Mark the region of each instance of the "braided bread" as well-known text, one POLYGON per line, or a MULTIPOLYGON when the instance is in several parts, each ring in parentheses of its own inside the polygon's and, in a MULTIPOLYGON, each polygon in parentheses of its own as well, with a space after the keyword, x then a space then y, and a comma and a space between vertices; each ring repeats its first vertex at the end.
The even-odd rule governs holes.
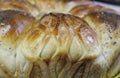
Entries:
MULTIPOLYGON (((90 8, 91 2, 83 4, 79 4, 78 1, 72 1, 76 4, 67 10, 69 5, 71 1, 61 1, 53 0, 50 2, 49 0, 43 1, 45 0, 19 0, 29 3, 30 7, 25 10, 24 9, 18 9, 17 7, 13 7, 13 2, 11 1, 16 1, 16 6, 20 6, 19 1, 13 0, 7 0, 2 4, 2 8, 0 12, 0 78, 115 78, 119 78, 120 76, 120 19, 120 15, 116 10, 98 5, 91 7, 90 8), (39 14, 37 15, 33 15, 35 10, 37 10, 39 14), (41 8, 44 4, 46 9, 41 8), (48 7, 47 4, 55 7, 48 7), (6 8, 7 6, 11 6, 10 9, 6 8), (5 5, 7 1, 10 4, 5 5), (86 10, 83 8, 87 6, 86 10), (32 11, 33 7, 36 9, 32 11), (102 10, 96 10, 101 9, 102 10)), ((21 7, 28 6, 26 4, 21 7)))

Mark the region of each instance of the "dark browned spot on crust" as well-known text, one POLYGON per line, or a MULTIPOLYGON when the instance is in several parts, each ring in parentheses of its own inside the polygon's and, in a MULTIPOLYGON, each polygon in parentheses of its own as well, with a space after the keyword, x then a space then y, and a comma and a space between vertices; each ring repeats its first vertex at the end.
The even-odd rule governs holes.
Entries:
POLYGON ((118 42, 113 42, 113 45, 116 45, 117 43, 118 42))

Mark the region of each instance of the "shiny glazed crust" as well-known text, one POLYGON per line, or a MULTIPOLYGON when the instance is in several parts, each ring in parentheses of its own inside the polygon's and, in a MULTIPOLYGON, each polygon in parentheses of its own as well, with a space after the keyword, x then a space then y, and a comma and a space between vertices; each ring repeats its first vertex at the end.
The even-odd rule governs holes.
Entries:
MULTIPOLYGON (((75 12, 81 11, 75 7, 82 4, 77 4, 77 2, 75 2, 76 4, 74 8, 74 6, 68 11, 65 9, 71 1, 57 1, 53 0, 50 2, 49 0, 47 1, 42 0, 44 1, 39 2, 39 4, 46 5, 46 11, 45 9, 41 10, 37 3, 36 5, 37 0, 29 1, 30 0, 24 2, 28 2, 32 7, 33 5, 38 9, 39 13, 43 12, 40 14, 38 19, 35 15, 33 18, 34 13, 24 11, 24 10, 10 8, 14 10, 10 10, 6 9, 0 11, 0 78, 110 78, 119 77, 120 69, 120 17, 115 10, 111 9, 103 11, 103 10, 99 11, 93 10, 89 12, 87 11, 83 11, 88 13, 82 15, 82 14, 77 13, 77 16, 72 10, 76 9, 78 10, 75 12), (53 9, 53 7, 48 7, 48 9, 46 4, 50 4, 53 6, 58 6, 53 9), (60 7, 64 7, 64 9, 60 10, 55 10, 55 8, 61 9, 60 7), (62 5, 59 7, 58 5, 62 5)), ((87 7, 88 10, 94 8, 88 7, 87 7)), ((7 0, 10 2, 13 0, 7 0)), ((17 6, 21 6, 18 3, 17 6)), ((86 4, 85 4, 81 6, 86 6, 86 4)), ((3 6, 4 4, 6 2, 3 2, 3 6)), ((8 5, 11 6, 12 3, 8 5)), ((101 7, 105 9, 107 8, 101 7)), ((33 8, 29 8, 27 9, 31 9, 33 8)), ((6 6, 2 7, 3 8, 6 6)))

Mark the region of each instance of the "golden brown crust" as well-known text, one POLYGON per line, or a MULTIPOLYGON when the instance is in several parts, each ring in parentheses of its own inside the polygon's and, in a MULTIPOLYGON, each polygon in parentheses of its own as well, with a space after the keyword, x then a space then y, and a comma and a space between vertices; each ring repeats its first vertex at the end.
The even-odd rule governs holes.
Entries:
POLYGON ((0 6, 1 4, 0 9, 1 10, 17 10, 29 13, 34 16, 36 16, 34 17, 38 16, 39 12, 38 8, 30 3, 26 0, 0 0, 0 6))
POLYGON ((0 11, 0 22, 1 28, 0 26, 1 31, 0 38, 8 37, 6 38, 10 37, 10 38, 14 37, 15 40, 18 36, 19 38, 19 35, 24 29, 27 25, 28 24, 34 21, 35 19, 35 18, 26 13, 19 11, 11 10, 7 10, 5 11, 0 11))
MULTIPOLYGON (((3 73, 5 73, 5 77, 10 78, 14 78, 14 76, 16 72, 16 62, 15 58, 16 59, 19 57, 15 57, 19 55, 17 55, 15 50, 18 45, 17 43, 20 41, 18 40, 21 34, 26 27, 27 29, 29 25, 27 24, 31 24, 35 19, 35 18, 26 13, 18 11, 12 10, 7 10, 5 11, 0 11, 0 53, 1 51, 0 56, 0 68, 3 73)), ((4 77, 4 76, 2 76, 0 75, 2 77, 4 77)), ((17 61, 19 62, 18 59, 17 61)))
MULTIPOLYGON (((82 46, 82 47, 90 50, 90 48, 88 48, 92 45, 96 45, 99 46, 98 43, 95 32, 90 28, 89 27, 86 22, 77 17, 67 14, 63 14, 51 13, 47 15, 46 15, 41 18, 39 22, 40 22, 40 25, 36 28, 32 28, 28 31, 29 35, 27 36, 26 37, 25 42, 32 44, 30 43, 32 43, 41 37, 40 35, 44 34, 42 41, 41 41, 43 44, 47 44, 50 41, 51 41, 52 37, 57 43, 55 44, 57 45, 56 47, 57 49, 57 46, 61 47, 65 46, 68 47, 67 49, 66 47, 67 51, 69 48, 71 44, 72 47, 71 42, 75 40, 74 39, 78 38, 80 42, 82 46), (47 43, 46 42, 46 37, 48 41, 47 42, 47 43)), ((35 54, 32 54, 32 58, 33 56, 35 54)), ((35 45, 39 45, 39 46, 41 45, 37 44, 35 45)), ((87 52, 89 53, 91 54, 91 52, 87 52)), ((95 52, 92 52, 93 55, 94 53, 95 52)), ((95 51, 96 55, 97 53, 95 51)), ((43 56, 39 55, 40 56, 42 57, 43 56)), ((40 43, 40 41, 38 42, 40 43)), ((77 44, 76 46, 78 46, 77 44)), ((50 59, 49 57, 48 59, 50 59)), ((28 45, 29 47, 29 44, 28 45)), ((52 45, 51 46, 52 48, 52 45)))
MULTIPOLYGON (((3 78, 80 78, 78 77, 85 78, 110 78, 115 77, 118 73, 119 75, 120 67, 120 59, 119 61, 120 55, 120 16, 113 13, 107 12, 96 11, 95 7, 87 14, 82 18, 79 17, 74 14, 70 14, 62 13, 61 12, 65 11, 65 9, 58 11, 55 10, 59 7, 60 8, 57 4, 62 5, 60 6, 65 7, 68 5, 66 4, 70 2, 69 0, 65 2, 57 1, 60 3, 55 3, 58 2, 54 0, 50 1, 38 0, 40 5, 40 7, 39 5, 33 2, 29 2, 33 5, 35 5, 40 8, 39 10, 46 13, 41 18, 37 20, 33 17, 27 13, 19 11, 14 10, 10 10, 0 11, 0 76, 3 78), (46 12, 49 11, 54 11, 50 13, 46 12), (45 5, 45 9, 41 7, 45 5), (48 4, 50 4, 50 7, 48 7, 48 4)), ((88 8, 89 9, 90 7, 85 4, 81 6, 83 6, 88 8)), ((11 0, 6 0, 6 2, 11 2, 11 0)), ((99 6, 96 8, 104 8, 99 6)), ((79 6, 78 8, 74 8, 79 10, 79 6)), ((9 3, 12 4, 14 3, 9 3)))

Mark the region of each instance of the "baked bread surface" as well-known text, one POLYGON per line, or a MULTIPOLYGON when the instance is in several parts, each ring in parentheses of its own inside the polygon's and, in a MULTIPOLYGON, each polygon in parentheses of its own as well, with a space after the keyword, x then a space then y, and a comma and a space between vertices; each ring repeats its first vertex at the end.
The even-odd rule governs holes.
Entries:
MULTIPOLYGON (((5 2, 1 0, 3 6, 0 6, 1 11, 0 12, 0 78, 109 78, 120 77, 119 73, 120 69, 120 17, 118 13, 114 9, 103 7, 104 6, 98 7, 89 7, 91 2, 86 3, 82 5, 76 1, 72 1, 75 3, 75 6, 72 6, 69 11, 65 9, 69 6, 71 1, 58 1, 54 0, 50 1, 42 1, 37 0, 29 1, 24 0, 23 6, 19 4, 22 0, 18 1, 14 0, 6 0, 5 2), (14 1, 16 1, 16 5, 22 7, 24 9, 13 7, 14 1), (39 14, 37 16, 33 11, 37 10, 39 14), (25 6, 32 6, 24 10, 25 6), (96 8, 102 8, 102 10, 97 11, 96 8), (87 7, 86 11, 83 7, 87 7), (5 8, 10 5, 10 8, 5 8), (45 5, 47 7, 41 7, 45 5), (50 6, 48 7, 48 3, 50 6), (79 9, 83 8, 83 10, 79 9), (39 2, 39 7, 38 5, 39 2)), ((99 5, 94 5, 97 6, 99 5)))

